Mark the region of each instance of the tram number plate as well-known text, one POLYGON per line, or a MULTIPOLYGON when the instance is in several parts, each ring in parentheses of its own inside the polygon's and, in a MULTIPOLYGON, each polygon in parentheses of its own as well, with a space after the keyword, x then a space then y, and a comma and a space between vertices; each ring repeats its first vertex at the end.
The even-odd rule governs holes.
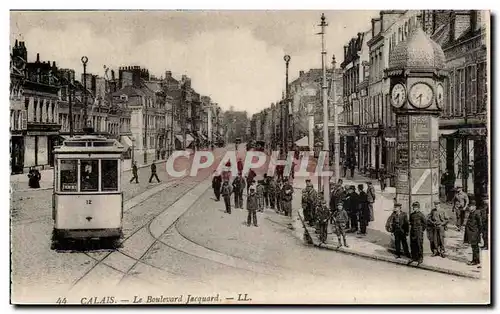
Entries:
POLYGON ((86 200, 86 204, 89 205, 93 204, 92 203, 92 200, 86 200))

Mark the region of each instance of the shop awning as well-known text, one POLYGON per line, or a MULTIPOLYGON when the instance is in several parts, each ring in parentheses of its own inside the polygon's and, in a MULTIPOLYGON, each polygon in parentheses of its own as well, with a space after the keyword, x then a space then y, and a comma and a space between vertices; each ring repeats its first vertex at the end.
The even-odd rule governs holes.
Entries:
POLYGON ((309 141, 308 136, 304 136, 304 137, 296 141, 295 144, 300 147, 308 147, 309 145, 309 141))
POLYGON ((439 133, 439 135, 442 136, 446 136, 451 135, 457 132, 457 130, 453 129, 447 129, 441 130, 440 128, 439 133))
POLYGON ((199 132, 197 132, 198 135, 201 139, 206 140, 207 140, 207 138, 203 133, 199 132))
POLYGON ((396 138, 394 137, 387 137, 384 139, 388 142, 396 142, 396 138))
POLYGON ((183 136, 181 135, 175 135, 176 139, 180 142, 183 143, 183 136))
POLYGON ((133 146, 133 141, 129 138, 131 137, 125 136, 121 136, 120 139, 120 143, 127 149, 128 149, 133 146))
POLYGON ((68 135, 59 135, 59 137, 60 137, 65 140, 71 139, 70 138, 70 136, 68 135))
POLYGON ((462 136, 487 136, 487 129, 485 128, 463 128, 458 131, 458 134, 462 136))

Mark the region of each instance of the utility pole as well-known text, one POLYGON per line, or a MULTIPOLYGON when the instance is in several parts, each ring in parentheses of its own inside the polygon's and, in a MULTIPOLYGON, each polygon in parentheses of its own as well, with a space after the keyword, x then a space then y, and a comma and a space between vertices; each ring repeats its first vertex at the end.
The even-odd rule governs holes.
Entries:
POLYGON ((170 140, 169 151, 169 155, 170 157, 174 150, 174 143, 175 145, 174 138, 174 101, 172 101, 171 106, 171 115, 170 134, 170 140))
POLYGON ((289 109, 289 81, 288 77, 289 67, 289 63, 291 59, 290 55, 285 55, 284 58, 285 63, 286 67, 286 78, 285 97, 285 101, 284 99, 285 107, 285 115, 284 119, 285 123, 284 140, 285 141, 284 146, 284 151, 287 157, 288 150, 289 134, 289 129, 290 125, 289 120, 289 116, 291 113, 289 109))
POLYGON ((340 150, 339 132, 338 125, 337 107, 335 81, 335 76, 336 64, 335 55, 333 55, 332 60, 332 66, 331 89, 331 101, 333 105, 334 127, 334 169, 335 173, 334 175, 335 179, 335 183, 338 182, 340 170, 339 162, 340 154, 339 150, 340 150))
MULTIPOLYGON (((323 149, 324 153, 328 153, 329 149, 329 135, 328 133, 329 129, 328 104, 328 100, 327 89, 328 89, 326 77, 326 54, 327 54, 325 46, 325 29, 327 25, 326 20, 324 12, 321 17, 321 22, 319 26, 321 26, 321 34, 322 48, 321 55, 322 53, 322 90, 323 112, 323 149)), ((324 198, 327 204, 329 204, 329 193, 330 195, 329 186, 329 177, 324 178, 320 177, 320 181, 322 178, 324 181, 323 188, 324 194, 324 198)), ((326 163, 329 164, 329 162, 326 163)))
POLYGON ((72 101, 74 90, 72 84, 73 86, 73 83, 71 79, 71 75, 72 74, 68 73, 68 87, 69 107, 69 131, 70 137, 73 137, 74 133, 73 118, 73 106, 72 101))

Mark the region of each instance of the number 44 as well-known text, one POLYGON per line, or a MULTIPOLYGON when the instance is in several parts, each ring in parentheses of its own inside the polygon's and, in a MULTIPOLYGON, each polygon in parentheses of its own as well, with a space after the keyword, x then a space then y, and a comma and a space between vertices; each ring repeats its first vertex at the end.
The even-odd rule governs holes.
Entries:
POLYGON ((56 302, 56 304, 66 304, 67 302, 66 298, 64 297, 65 298, 61 298, 59 297, 56 302))

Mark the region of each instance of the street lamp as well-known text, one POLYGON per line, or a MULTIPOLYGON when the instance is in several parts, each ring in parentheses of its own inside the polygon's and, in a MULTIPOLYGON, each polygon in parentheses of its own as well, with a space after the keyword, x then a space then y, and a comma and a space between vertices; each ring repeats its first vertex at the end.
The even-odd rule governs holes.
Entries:
POLYGON ((85 125, 83 129, 85 133, 89 134, 93 132, 93 129, 88 118, 87 108, 88 104, 87 93, 87 86, 86 81, 87 83, 86 76, 86 68, 88 61, 88 57, 84 56, 80 59, 83 65, 83 69, 84 97, 84 121, 85 125))
POLYGON ((134 163, 135 143, 135 137, 133 137, 131 138, 132 142, 132 157, 131 155, 132 162, 132 166, 134 163))

